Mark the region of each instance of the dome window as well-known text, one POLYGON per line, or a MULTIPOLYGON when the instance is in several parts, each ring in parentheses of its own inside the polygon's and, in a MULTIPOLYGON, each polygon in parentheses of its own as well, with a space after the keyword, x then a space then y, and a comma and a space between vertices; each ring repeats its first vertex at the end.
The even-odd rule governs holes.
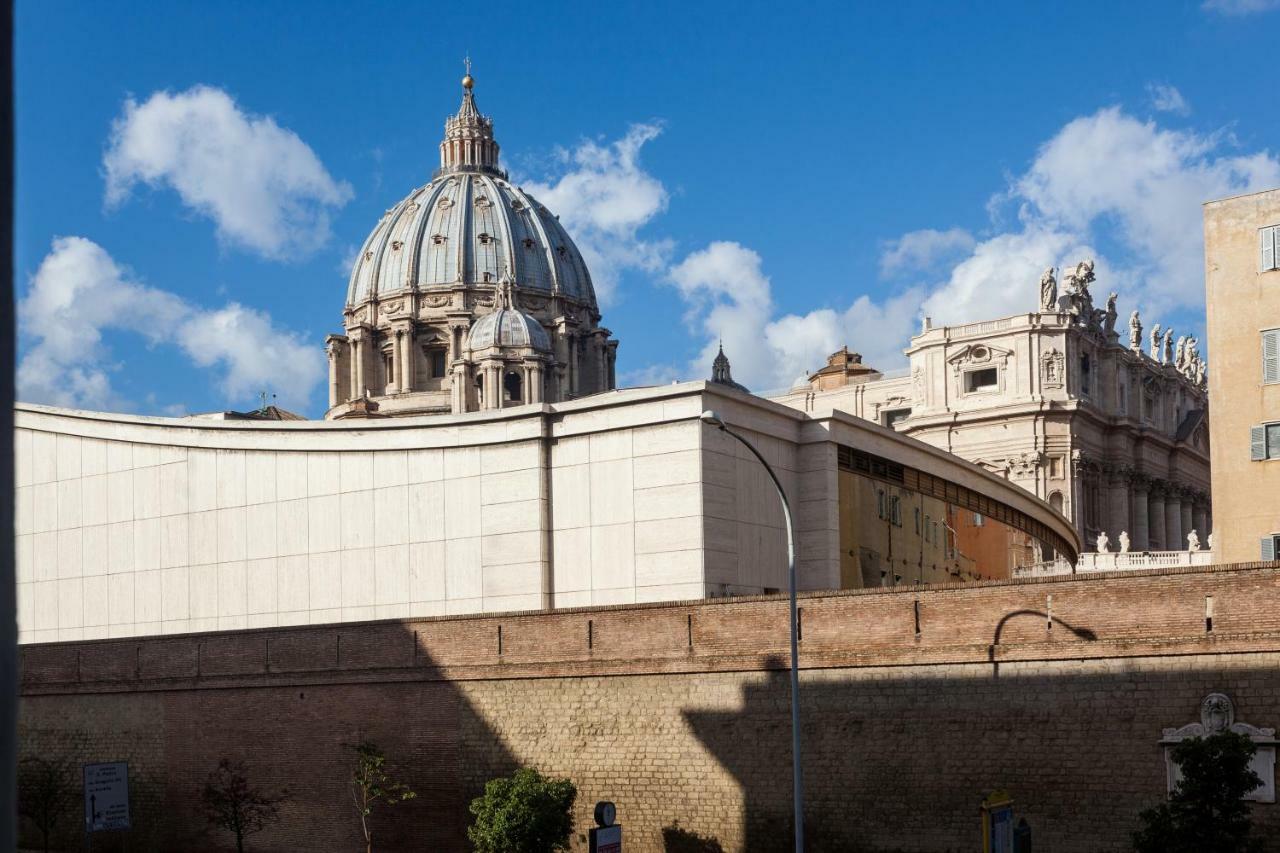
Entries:
POLYGON ((488 208, 491 204, 488 198, 484 196, 480 196, 476 198, 475 203, 476 207, 481 208, 488 208))
POLYGON ((437 245, 441 245, 445 242, 447 238, 443 235, 439 234, 436 234, 431 237, 433 244, 437 245))
POLYGON ((366 251, 364 255, 366 261, 367 260, 371 260, 373 256, 373 252, 370 250, 371 251, 366 251))
POLYGON ((523 203, 517 199, 512 201, 510 206, 512 210, 519 211, 523 211, 524 207, 523 203))
POLYGON ((480 233, 478 236, 479 242, 482 244, 487 245, 493 241, 493 239, 491 235, 487 233, 480 233))
POLYGON ((531 250, 535 249, 535 243, 533 239, 529 238, 525 238, 522 242, 525 248, 531 250))
POLYGON ((453 204, 452 200, 446 197, 446 198, 441 198, 436 207, 441 210, 446 210, 450 208, 453 204))
POLYGON ((563 259, 567 254, 567 248, 563 245, 561 245, 556 248, 558 253, 563 259))
POLYGON ((403 242, 399 240, 392 241, 392 247, 393 251, 397 251, 401 249, 403 245, 403 242))

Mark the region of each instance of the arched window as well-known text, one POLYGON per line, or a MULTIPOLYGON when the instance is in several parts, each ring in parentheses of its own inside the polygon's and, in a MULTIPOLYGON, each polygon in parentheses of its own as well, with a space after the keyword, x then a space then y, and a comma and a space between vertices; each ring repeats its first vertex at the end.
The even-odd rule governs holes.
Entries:
POLYGON ((522 383, 520 375, 515 371, 505 373, 504 382, 505 400, 513 402, 518 402, 522 401, 522 383))
POLYGON ((1065 515, 1064 510, 1064 501, 1062 493, 1056 491, 1051 493, 1048 501, 1051 507, 1060 514, 1065 515))
POLYGON ((475 380, 476 396, 477 404, 483 405, 484 401, 484 390, 483 375, 481 374, 476 376, 475 380))

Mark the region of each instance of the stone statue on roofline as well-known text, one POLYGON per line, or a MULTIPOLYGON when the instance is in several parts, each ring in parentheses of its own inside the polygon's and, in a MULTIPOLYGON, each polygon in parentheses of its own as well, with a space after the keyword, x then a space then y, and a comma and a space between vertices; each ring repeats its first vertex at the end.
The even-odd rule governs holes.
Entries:
POLYGON ((1172 326, 1165 330, 1163 341, 1163 356, 1162 363, 1169 364, 1173 362, 1173 338, 1174 330, 1172 326))
POLYGON ((1109 336, 1114 332, 1118 314, 1116 306, 1118 295, 1116 292, 1111 292, 1108 297, 1106 304, 1104 326, 1105 333, 1109 336))
POLYGON ((1049 267, 1042 275, 1040 282, 1040 310, 1047 313, 1057 311, 1057 295, 1058 287, 1054 267, 1049 267))
POLYGON ((1174 360, 1175 367, 1180 373, 1185 372, 1187 352, 1187 336, 1181 336, 1177 339, 1174 360))
POLYGON ((1193 528, 1187 536, 1187 550, 1190 552, 1196 552, 1200 550, 1201 546, 1200 540, 1196 530, 1193 528))
POLYGON ((1131 542, 1129 534, 1125 531, 1121 531, 1119 535, 1119 549, 1120 553, 1129 553, 1131 542))
POLYGON ((1142 334, 1143 328, 1138 310, 1134 310, 1129 320, 1130 340, 1130 349, 1135 352, 1140 353, 1142 346, 1142 334))
POLYGON ((1159 323, 1155 323, 1150 332, 1150 358, 1156 362, 1160 362, 1160 353, 1161 327, 1159 323))
POLYGON ((1078 323, 1089 326, 1095 325, 1097 320, 1089 288, 1089 284, 1095 280, 1093 259, 1086 259, 1079 262, 1072 272, 1068 273, 1064 279, 1067 285, 1066 299, 1069 313, 1073 315, 1078 323))
POLYGON ((1109 553, 1110 543, 1109 539, 1105 531, 1100 531, 1096 541, 1096 547, 1097 553, 1102 554, 1109 553))

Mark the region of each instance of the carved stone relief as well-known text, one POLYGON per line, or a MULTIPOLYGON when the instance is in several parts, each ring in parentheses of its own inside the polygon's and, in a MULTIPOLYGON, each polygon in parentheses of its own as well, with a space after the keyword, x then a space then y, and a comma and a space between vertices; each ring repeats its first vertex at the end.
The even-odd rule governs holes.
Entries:
POLYGON ((1225 693, 1209 693, 1201 703, 1200 720, 1180 727, 1163 729, 1160 743, 1164 750, 1168 791, 1172 792, 1182 777, 1179 766, 1172 760, 1172 749, 1183 740, 1195 737, 1204 737, 1228 730, 1250 738, 1258 748, 1249 766, 1262 779, 1259 787, 1245 796, 1246 800, 1263 803, 1276 803, 1274 771, 1277 741, 1274 728, 1261 728, 1235 720, 1234 703, 1225 693))

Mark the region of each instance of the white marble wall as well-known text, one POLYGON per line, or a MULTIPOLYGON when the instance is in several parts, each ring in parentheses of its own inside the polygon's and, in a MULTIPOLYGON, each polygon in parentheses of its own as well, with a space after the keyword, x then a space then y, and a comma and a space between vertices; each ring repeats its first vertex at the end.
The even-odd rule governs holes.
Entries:
MULTIPOLYGON (((785 534, 777 496, 761 465, 744 447, 698 419, 702 410, 715 407, 769 459, 790 495, 796 516, 801 587, 826 589, 839 583, 835 426, 849 445, 877 444, 880 455, 921 454, 926 446, 861 421, 831 413, 815 416, 700 382, 471 415, 366 421, 251 423, 140 418, 21 406, 17 413, 17 561, 20 640, 32 642, 693 598, 780 590, 786 587, 785 534)), ((957 476, 985 481, 993 493, 1027 503, 1025 492, 930 448, 930 470, 958 467, 957 476)))
POLYGON ((282 625, 539 607, 543 562, 538 442, 419 450, 319 452, 193 448, 121 442, 19 430, 18 531, 19 618, 24 640, 72 639, 282 625))

